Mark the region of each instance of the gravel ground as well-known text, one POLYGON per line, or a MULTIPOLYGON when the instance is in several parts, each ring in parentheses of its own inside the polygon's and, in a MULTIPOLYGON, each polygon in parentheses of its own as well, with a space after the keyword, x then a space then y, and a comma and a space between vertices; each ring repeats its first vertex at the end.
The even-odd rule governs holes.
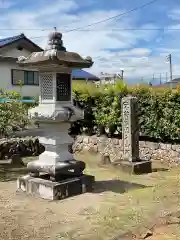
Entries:
MULTIPOLYGON (((6 170, 0 167, 0 240, 44 240, 48 239, 53 240, 77 240, 111 240, 115 239, 119 240, 119 236, 129 231, 136 232, 143 232, 147 227, 151 226, 155 223, 157 218, 163 214, 176 211, 180 206, 179 197, 180 199, 180 186, 179 169, 177 168, 170 171, 157 171, 151 174, 139 176, 129 176, 110 166, 104 167, 100 167, 96 165, 97 160, 95 156, 79 156, 79 159, 86 159, 88 163, 86 171, 96 177, 95 191, 92 193, 88 193, 64 200, 60 201, 49 201, 31 197, 23 194, 16 193, 16 180, 20 171, 13 169, 6 170)), ((179 239, 180 231, 178 227, 176 235, 171 234, 176 232, 163 227, 163 232, 167 231, 171 238, 163 238, 162 234, 157 231, 157 234, 153 236, 152 239, 179 239), (156 235, 160 238, 154 238, 156 235)))

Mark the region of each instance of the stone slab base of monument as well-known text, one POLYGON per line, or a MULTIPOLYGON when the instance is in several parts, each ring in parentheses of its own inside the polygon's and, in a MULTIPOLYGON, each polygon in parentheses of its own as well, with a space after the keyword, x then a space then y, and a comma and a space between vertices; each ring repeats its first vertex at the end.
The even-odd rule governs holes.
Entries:
POLYGON ((59 182, 54 182, 48 179, 49 177, 48 175, 44 175, 36 178, 29 175, 23 176, 18 178, 17 183, 17 192, 25 193, 33 196, 38 197, 49 200, 60 200, 77 195, 87 192, 91 192, 93 188, 93 184, 95 180, 94 176, 88 175, 83 175, 85 174, 81 175, 82 176, 66 179, 59 182))
POLYGON ((143 161, 133 162, 123 161, 117 165, 125 172, 132 174, 144 174, 151 173, 152 171, 152 165, 151 161, 143 161))

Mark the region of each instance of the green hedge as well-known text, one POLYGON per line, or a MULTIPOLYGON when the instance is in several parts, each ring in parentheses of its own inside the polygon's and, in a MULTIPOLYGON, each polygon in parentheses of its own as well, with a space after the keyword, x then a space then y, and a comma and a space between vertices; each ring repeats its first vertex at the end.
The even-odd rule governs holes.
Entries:
MULTIPOLYGON (((7 102, 3 103, 0 103, 0 137, 6 137, 13 133, 15 131, 21 130, 22 129, 27 126, 29 122, 27 114, 27 111, 30 106, 27 105, 27 104, 20 102, 7 102)), ((21 94, 15 91, 5 91, 1 89, 0 94, 0 98, 16 99, 20 100, 21 98, 21 94)), ((33 106, 35 105, 34 103, 33 106)))
POLYGON ((105 128, 109 130, 109 134, 112 135, 117 131, 121 134, 122 125, 121 110, 121 100, 123 96, 130 94, 138 98, 140 131, 140 135, 146 136, 164 141, 180 140, 180 89, 173 90, 162 88, 154 88, 147 86, 142 86, 127 87, 124 83, 119 81, 115 86, 109 85, 97 88, 95 85, 90 83, 86 84, 74 84, 73 87, 74 103, 79 106, 85 109, 85 119, 81 124, 89 134, 93 134, 98 128, 99 134, 103 133, 105 128))
MULTIPOLYGON (((128 94, 134 95, 138 97, 140 131, 141 135, 146 136, 164 141, 171 141, 180 140, 180 88, 174 90, 144 86, 127 87, 123 82, 119 81, 115 86, 109 85, 101 87, 97 87, 92 83, 80 83, 73 84, 73 95, 74 103, 85 110, 84 121, 74 123, 74 132, 85 130, 89 134, 95 134, 93 133, 103 134, 105 129, 110 131, 109 132, 110 137, 117 131, 121 136, 122 129, 121 106, 121 99, 128 94)), ((11 103, 0 103, 0 135, 5 136, 16 130, 24 128, 29 122, 27 118, 27 111, 29 107, 33 107, 36 103, 32 106, 18 102, 11 103)), ((0 97, 6 97, 16 99, 21 99, 21 95, 15 91, 7 92, 3 91, 0 95, 0 97)))

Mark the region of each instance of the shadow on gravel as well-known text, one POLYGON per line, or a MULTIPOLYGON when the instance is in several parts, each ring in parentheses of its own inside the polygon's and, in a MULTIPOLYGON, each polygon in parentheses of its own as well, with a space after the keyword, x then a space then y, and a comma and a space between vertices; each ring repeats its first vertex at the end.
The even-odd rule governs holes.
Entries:
POLYGON ((26 167, 27 166, 21 166, 23 167, 17 166, 17 167, 10 164, 0 164, 0 180, 1 182, 16 181, 19 176, 23 175, 28 173, 28 171, 26 167))
POLYGON ((94 191, 92 192, 96 193, 100 193, 104 192, 109 191, 116 193, 124 193, 130 191, 130 190, 141 189, 149 187, 150 186, 147 186, 140 184, 130 182, 119 180, 108 180, 104 181, 97 181, 95 182, 94 191))

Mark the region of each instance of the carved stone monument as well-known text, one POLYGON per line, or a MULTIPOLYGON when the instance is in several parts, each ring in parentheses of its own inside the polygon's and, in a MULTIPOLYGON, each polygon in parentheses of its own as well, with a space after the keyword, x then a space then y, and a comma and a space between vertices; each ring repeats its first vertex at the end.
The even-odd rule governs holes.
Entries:
POLYGON ((71 75, 72 69, 90 68, 93 64, 92 59, 88 56, 85 60, 78 53, 67 52, 62 41, 62 34, 55 31, 49 35, 48 47, 43 52, 36 52, 27 57, 20 57, 18 62, 21 66, 32 67, 39 70, 40 94, 38 106, 29 110, 29 117, 39 122, 39 128, 30 133, 31 136, 34 135, 39 137, 39 141, 45 146, 45 151, 40 155, 38 160, 28 163, 27 167, 30 173, 29 175, 21 177, 17 180, 18 190, 47 199, 53 200, 60 199, 79 194, 92 189, 92 185, 95 177, 83 174, 83 170, 85 169, 85 163, 81 161, 76 161, 71 153, 68 151, 69 147, 73 140, 68 134, 68 130, 71 122, 82 119, 84 115, 83 111, 72 105, 71 75))
POLYGON ((124 170, 135 174, 148 173, 152 171, 151 166, 151 161, 144 161, 139 158, 139 138, 138 107, 137 98, 132 96, 127 96, 122 99, 122 129, 123 149, 124 159, 121 164, 121 166, 124 170))

